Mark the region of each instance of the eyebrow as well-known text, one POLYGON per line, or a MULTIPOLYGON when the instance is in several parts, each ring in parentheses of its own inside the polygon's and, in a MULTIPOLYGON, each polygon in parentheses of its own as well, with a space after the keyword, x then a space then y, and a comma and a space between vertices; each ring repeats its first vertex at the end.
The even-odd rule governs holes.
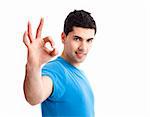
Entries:
MULTIPOLYGON (((83 38, 79 36, 75 35, 73 36, 75 37, 83 40, 83 38)), ((89 39, 85 39, 88 40, 93 40, 95 38, 87 38, 89 39)))

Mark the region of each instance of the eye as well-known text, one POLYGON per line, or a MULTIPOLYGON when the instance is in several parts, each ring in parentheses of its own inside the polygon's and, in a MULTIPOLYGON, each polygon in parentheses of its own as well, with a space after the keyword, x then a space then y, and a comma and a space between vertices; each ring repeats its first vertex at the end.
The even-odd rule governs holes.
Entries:
POLYGON ((88 39, 87 41, 88 43, 92 43, 93 39, 88 39))
POLYGON ((76 41, 80 41, 80 39, 81 38, 77 37, 72 38, 76 41))

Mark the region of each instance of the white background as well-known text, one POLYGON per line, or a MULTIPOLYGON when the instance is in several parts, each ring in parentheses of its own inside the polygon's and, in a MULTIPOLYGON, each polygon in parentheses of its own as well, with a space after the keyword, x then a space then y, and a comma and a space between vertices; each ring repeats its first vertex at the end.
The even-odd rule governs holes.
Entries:
POLYGON ((35 32, 35 29, 41 17, 44 17, 45 23, 44 25, 43 36, 52 35, 56 44, 61 53, 62 47, 60 39, 60 35, 63 29, 63 22, 69 12, 75 9, 83 9, 91 12, 97 23, 98 31, 91 51, 87 59, 83 64, 82 67, 87 74, 95 94, 95 111, 96 117, 150 117, 150 7, 149 0, 73 0, 75 1, 67 0, 40 0, 42 1, 34 0, 1 0, 0 3, 0 72, 0 117, 7 117, 11 116, 18 117, 41 117, 40 105, 35 106, 31 106, 25 101, 23 93, 23 84, 27 50, 22 41, 22 36, 26 28, 28 20, 30 20, 35 32))

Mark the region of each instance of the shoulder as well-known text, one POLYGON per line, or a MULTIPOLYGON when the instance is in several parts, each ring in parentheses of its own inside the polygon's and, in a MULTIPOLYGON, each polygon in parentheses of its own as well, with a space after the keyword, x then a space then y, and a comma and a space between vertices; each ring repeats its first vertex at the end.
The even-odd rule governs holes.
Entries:
POLYGON ((49 68, 55 68, 60 66, 60 63, 57 58, 55 59, 51 61, 50 61, 43 66, 42 69, 49 68))
POLYGON ((44 71, 51 72, 55 72, 56 74, 56 72, 60 74, 60 73, 64 73, 65 69, 65 66, 62 60, 58 57, 59 58, 53 59, 55 60, 50 61, 43 66, 42 69, 42 73, 44 71))

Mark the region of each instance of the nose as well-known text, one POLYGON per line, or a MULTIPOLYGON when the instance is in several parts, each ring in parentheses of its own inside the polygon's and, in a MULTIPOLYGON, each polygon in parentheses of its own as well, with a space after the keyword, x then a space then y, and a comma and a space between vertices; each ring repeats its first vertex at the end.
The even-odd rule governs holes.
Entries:
POLYGON ((83 52, 87 50, 87 46, 86 42, 81 42, 80 47, 79 45, 79 50, 83 52))

